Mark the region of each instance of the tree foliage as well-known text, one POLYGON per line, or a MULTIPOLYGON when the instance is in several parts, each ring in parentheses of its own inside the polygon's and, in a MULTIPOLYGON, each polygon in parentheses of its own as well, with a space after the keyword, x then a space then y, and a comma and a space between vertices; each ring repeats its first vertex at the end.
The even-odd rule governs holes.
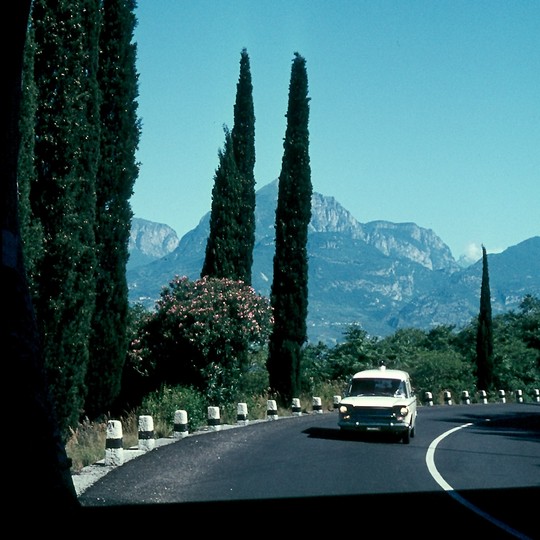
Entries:
MULTIPOLYGON (((307 346, 304 350, 302 376, 303 389, 312 388, 329 381, 349 379, 357 370, 377 367, 382 360, 389 368, 404 369, 410 373, 419 400, 423 401, 426 392, 431 392, 435 401, 442 403, 444 391, 449 391, 456 402, 460 400, 463 391, 467 391, 472 400, 478 399, 478 389, 476 375, 476 335, 478 323, 476 318, 459 331, 450 325, 441 325, 428 330, 413 328, 403 328, 384 338, 371 337, 355 324, 345 332, 345 341, 331 348, 322 343, 307 346)), ((495 356, 492 387, 487 396, 492 400, 498 399, 498 389, 510 393, 520 390, 530 401, 540 386, 540 357, 538 345, 540 322, 540 303, 538 299, 526 294, 517 313, 512 311, 495 316, 492 321, 495 356)))
POLYGON ((241 51, 240 71, 234 108, 234 123, 231 135, 234 157, 239 175, 240 191, 240 208, 238 216, 238 228, 240 232, 238 240, 237 278, 250 285, 252 278, 253 250, 255 242, 255 210, 256 200, 254 170, 256 156, 255 149, 255 119, 253 99, 253 90, 249 56, 245 48, 241 51))
POLYGON ((255 237, 255 184, 254 175, 255 153, 255 122, 249 57, 245 48, 241 52, 240 71, 234 108, 234 125, 231 133, 225 125, 225 141, 223 150, 219 150, 219 164, 215 174, 213 187, 209 237, 207 241, 201 277, 205 276, 238 280, 250 285, 255 237))
POLYGON ((25 516, 28 510, 40 508, 39 526, 53 529, 63 520, 74 518, 70 512, 80 508, 76 495, 53 401, 49 390, 43 351, 26 271, 18 208, 18 189, 20 185, 17 165, 21 139, 20 118, 24 44, 27 33, 31 4, 30 0, 21 0, 9 6, 5 22, 9 27, 10 49, 4 64, 5 112, 1 117, 2 142, 0 164, 1 173, 2 235, 2 341, 6 367, 5 378, 11 384, 18 385, 17 391, 10 394, 10 410, 31 427, 32 444, 23 444, 17 446, 17 459, 23 464, 6 477, 5 487, 9 492, 6 515, 25 516))
POLYGON ((498 315, 493 320, 494 360, 493 377, 493 387, 512 391, 520 389, 529 395, 540 386, 540 350, 538 346, 540 335, 540 300, 528 294, 523 300, 517 313, 512 311, 498 315))
POLYGON ((140 131, 136 115, 137 80, 133 37, 135 0, 63 0, 56 2, 36 0, 32 5, 26 42, 22 109, 20 119, 23 142, 18 162, 21 226, 31 292, 43 341, 49 381, 64 435, 74 426, 85 412, 93 416, 106 412, 118 391, 127 344, 126 329, 128 294, 125 274, 132 213, 129 202, 138 170, 134 157, 140 131))
POLYGON ((225 135, 224 149, 219 151, 219 165, 214 178, 210 219, 210 228, 205 251, 205 257, 201 272, 201 277, 240 279, 240 272, 238 266, 238 247, 241 241, 242 232, 239 226, 239 218, 242 206, 241 202, 242 190, 240 178, 233 151, 231 133, 224 127, 225 135))
POLYGON ((45 248, 43 227, 40 219, 33 215, 30 197, 32 180, 36 178, 36 172, 34 148, 35 142, 35 121, 37 106, 38 92, 34 76, 35 39, 33 26, 29 24, 24 51, 23 90, 21 98, 21 109, 19 121, 21 136, 21 146, 18 161, 18 174, 19 178, 18 187, 19 202, 18 207, 19 212, 21 236, 23 240, 25 257, 25 264, 33 299, 37 297, 38 290, 37 285, 38 279, 36 267, 38 263, 43 257, 45 248))
POLYGON ((521 318, 520 322, 521 326, 523 339, 527 346, 535 352, 537 359, 537 366, 540 370, 540 299, 536 298, 531 295, 526 295, 520 305, 521 318))
POLYGON ((329 357, 329 364, 331 367, 331 380, 345 382, 347 381, 351 374, 361 370, 370 368, 378 363, 378 359, 374 345, 378 342, 377 338, 370 337, 367 332, 357 325, 351 325, 348 330, 344 333, 345 341, 337 345, 333 348, 329 357))
POLYGON ((494 357, 493 344, 493 327, 491 303, 491 295, 489 281, 488 259, 485 247, 482 245, 482 277, 480 297, 480 306, 478 318, 476 344, 476 373, 478 390, 490 390, 494 381, 493 372, 494 357))
POLYGON ((443 392, 448 391, 455 401, 459 400, 462 392, 467 390, 474 399, 475 393, 475 379, 473 373, 473 365, 472 361, 462 356, 459 352, 452 349, 442 350, 433 350, 419 349, 412 359, 409 370, 416 391, 419 399, 423 400, 426 392, 431 392, 438 403, 443 403, 443 392))
POLYGON ((132 211, 130 201, 138 171, 135 156, 139 141, 140 129, 137 113, 137 100, 136 46, 132 41, 136 22, 134 12, 135 4, 133 0, 103 0, 103 21, 100 37, 100 48, 98 79, 102 97, 100 105, 100 157, 96 181, 96 209, 95 230, 97 263, 96 270, 96 299, 90 338, 90 355, 86 378, 88 392, 85 402, 85 412, 91 419, 109 410, 120 389, 122 372, 128 344, 126 333, 128 310, 128 289, 126 277, 126 267, 129 256, 128 245, 131 229, 132 211))
POLYGON ((243 354, 246 341, 253 350, 265 345, 272 323, 272 314, 268 299, 256 293, 253 288, 239 281, 206 277, 194 282, 185 277, 176 277, 162 292, 154 313, 143 326, 141 335, 132 345, 132 359, 153 373, 156 387, 163 383, 192 386, 204 391, 219 404, 234 395, 234 389, 238 379, 247 369, 243 354))
POLYGON ((311 204, 312 190, 309 151, 309 105, 307 72, 305 59, 296 52, 292 64, 288 101, 287 120, 281 171, 279 178, 275 225, 275 251, 273 263, 273 279, 270 296, 275 320, 269 343, 268 369, 271 390, 284 405, 289 405, 292 399, 300 390, 301 360, 302 348, 307 340, 308 280, 308 265, 307 244, 308 228, 311 217, 311 204))
POLYGON ((97 81, 100 17, 99 3, 89 0, 65 0, 53 3, 37 0, 32 4, 31 23, 35 47, 31 74, 37 93, 35 111, 33 157, 36 175, 27 179, 30 220, 41 233, 41 249, 31 250, 38 259, 32 260, 34 301, 43 342, 49 381, 63 432, 77 424, 86 396, 85 377, 89 359, 89 337, 95 302, 95 284, 96 252, 95 246, 96 176, 99 158, 100 119, 99 114, 100 93, 97 81))

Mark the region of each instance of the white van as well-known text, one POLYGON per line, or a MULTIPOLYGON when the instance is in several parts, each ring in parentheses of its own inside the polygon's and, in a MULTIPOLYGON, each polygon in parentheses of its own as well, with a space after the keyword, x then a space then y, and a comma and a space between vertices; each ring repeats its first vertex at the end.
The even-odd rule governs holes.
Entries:
POLYGON ((370 369, 358 372, 352 377, 345 397, 340 401, 338 425, 343 430, 351 430, 363 432, 370 432, 393 433, 406 444, 410 443, 410 438, 415 436, 417 413, 417 405, 416 398, 412 389, 409 374, 401 370, 388 369, 382 364, 378 369, 370 369))

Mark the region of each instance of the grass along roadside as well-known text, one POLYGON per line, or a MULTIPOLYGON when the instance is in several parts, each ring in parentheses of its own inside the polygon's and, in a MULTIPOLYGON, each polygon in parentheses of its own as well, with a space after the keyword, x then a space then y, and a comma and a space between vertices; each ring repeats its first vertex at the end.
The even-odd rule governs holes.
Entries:
MULTIPOLYGON (((100 421, 92 422, 86 420, 80 423, 71 433, 66 445, 66 452, 71 461, 71 474, 79 474, 84 468, 99 462, 105 458, 107 433, 107 422, 113 418, 107 418, 100 421)), ((172 417, 170 413, 165 415, 156 410, 154 415, 149 411, 142 413, 134 410, 120 418, 115 418, 122 423, 123 449, 138 447, 138 423, 140 414, 150 414, 153 418, 155 439, 167 439, 173 437, 174 424, 166 419, 172 417)), ((249 420, 263 420, 267 418, 267 398, 263 396, 257 396, 250 399, 248 404, 249 420)), ((233 425, 237 423, 237 404, 220 409, 221 423, 225 425, 233 425)), ((313 398, 309 396, 300 397, 301 412, 305 413, 311 412, 313 407, 313 398)), ((333 396, 321 397, 321 405, 324 410, 333 410, 333 396)), ((206 417, 201 417, 189 429, 190 433, 206 427, 206 417)), ((291 415, 291 410, 277 406, 277 413, 278 417, 286 417, 291 415)))

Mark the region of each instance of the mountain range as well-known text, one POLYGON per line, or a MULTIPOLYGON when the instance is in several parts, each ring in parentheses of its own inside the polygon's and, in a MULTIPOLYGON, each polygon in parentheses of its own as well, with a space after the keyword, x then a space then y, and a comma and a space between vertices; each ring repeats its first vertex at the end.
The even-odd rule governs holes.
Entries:
MULTIPOLYGON (((309 278, 308 335, 310 343, 323 342, 330 345, 343 341, 345 331, 353 324, 359 325, 371 335, 383 337, 393 333, 398 329, 411 327, 427 330, 439 325, 453 325, 459 330, 478 315, 482 270, 482 259, 465 267, 453 258, 450 248, 430 229, 423 228, 413 223, 394 223, 386 221, 359 222, 334 198, 314 192, 312 196, 312 214, 308 234, 309 278)), ((153 308, 163 286, 167 285, 175 275, 184 275, 194 280, 200 277, 209 229, 210 215, 208 211, 195 228, 179 239, 174 230, 167 225, 134 218, 132 224, 127 271, 130 302, 153 308)), ((540 298, 540 236, 534 236, 497 254, 488 254, 488 265, 493 315, 517 309, 526 293, 540 298)), ((274 226, 278 187, 276 180, 259 189, 256 194, 256 240, 253 255, 252 284, 257 293, 269 296, 271 287, 274 250, 274 226)))

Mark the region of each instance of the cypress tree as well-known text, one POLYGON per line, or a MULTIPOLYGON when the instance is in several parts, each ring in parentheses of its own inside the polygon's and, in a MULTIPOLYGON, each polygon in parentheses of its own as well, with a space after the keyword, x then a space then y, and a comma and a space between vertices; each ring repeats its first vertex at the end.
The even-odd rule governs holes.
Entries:
MULTIPOLYGON (((210 229, 201 276, 233 279, 251 286, 251 272, 255 239, 255 185, 254 174, 255 152, 254 142, 255 120, 252 93, 252 87, 249 58, 246 49, 241 51, 240 71, 234 108, 234 125, 231 132, 225 127, 225 143, 223 151, 219 151, 219 165, 215 176, 212 194, 212 205, 210 223, 210 229)), ((236 355, 241 369, 247 366, 249 344, 246 338, 243 347, 239 346, 236 355)))
POLYGON ((240 209, 238 216, 238 228, 239 234, 237 247, 238 251, 237 270, 238 277, 250 286, 252 278, 253 251, 255 242, 255 207, 256 201, 254 172, 255 158, 255 119, 253 99, 253 90, 249 56, 245 48, 241 51, 240 71, 234 108, 234 125, 232 131, 232 140, 234 157, 239 175, 239 180, 241 184, 240 209))
POLYGON ((52 3, 45 0, 35 0, 32 7, 31 23, 35 32, 34 80, 38 90, 35 120, 35 158, 36 176, 31 182, 29 195, 31 214, 43 231, 43 254, 35 264, 35 275, 39 277, 34 303, 42 337, 48 377, 62 432, 66 437, 69 427, 77 424, 84 403, 86 391, 84 382, 89 359, 89 336, 95 301, 95 270, 96 266, 94 229, 96 201, 95 183, 99 153, 99 93, 97 83, 99 20, 99 3, 95 0, 61 0, 52 3))
POLYGON ((307 340, 308 280, 308 259, 307 250, 308 228, 311 217, 311 202, 312 190, 309 151, 309 132, 308 128, 309 112, 308 83, 305 59, 295 52, 291 72, 284 151, 279 179, 275 226, 275 241, 276 245, 273 264, 273 280, 271 290, 271 304, 273 308, 274 324, 270 338, 267 365, 271 390, 284 406, 289 406, 293 397, 300 392, 300 366, 302 347, 307 340))
POLYGON ((5 516, 26 516, 25 510, 40 508, 38 523, 41 527, 59 524, 63 520, 72 517, 67 511, 78 509, 79 505, 69 469, 69 462, 61 438, 53 403, 48 388, 44 359, 25 269, 18 206, 18 158, 21 139, 20 116, 24 45, 28 26, 31 4, 30 0, 20 0, 10 5, 5 21, 9 28, 9 53, 3 67, 6 103, 1 116, 1 155, 0 160, 2 220, 2 348, 6 359, 4 377, 11 384, 17 385, 17 390, 10 394, 9 405, 31 430, 32 444, 17 444, 17 460, 24 465, 6 476, 4 486, 9 494, 5 516))
POLYGON ((103 0, 103 20, 100 36, 98 81, 102 97, 100 110, 101 126, 100 157, 96 185, 96 212, 95 229, 97 262, 96 277, 96 302, 92 325, 89 363, 86 380, 88 391, 85 406, 86 413, 92 418, 107 411, 120 391, 121 377, 127 349, 128 288, 126 278, 126 265, 129 257, 128 246, 132 215, 130 200, 138 170, 135 157, 140 135, 137 107, 138 88, 136 68, 136 46, 132 41, 136 20, 134 14, 135 0, 103 0))
POLYGON ((251 285, 251 271, 255 238, 255 184, 254 175, 255 153, 254 140, 255 124, 249 56, 244 48, 241 53, 240 68, 234 111, 234 125, 231 132, 225 125, 225 140, 224 149, 219 151, 219 163, 214 179, 209 236, 207 242, 201 276, 224 278, 244 281, 247 285, 251 285))
POLYGON ((235 280, 239 279, 237 264, 238 242, 238 217, 241 206, 241 185, 240 178, 234 157, 232 145, 232 139, 230 131, 224 126, 225 136, 224 149, 219 151, 219 165, 215 174, 212 195, 212 201, 210 221, 210 230, 206 246, 205 257, 201 273, 201 277, 229 278, 235 280))
POLYGON ((479 390, 487 390, 491 389, 493 381, 493 331, 491 301, 487 253, 485 247, 482 245, 482 276, 479 313, 477 326, 476 347, 477 386, 479 390))
POLYGON ((35 219, 32 213, 30 198, 31 185, 36 176, 34 148, 35 140, 34 120, 36 116, 37 100, 37 89, 34 79, 34 66, 35 44, 33 28, 30 24, 27 33, 24 53, 23 86, 19 124, 21 136, 21 143, 18 162, 18 177, 19 199, 18 206, 20 222, 20 227, 25 259, 25 265, 33 297, 37 298, 37 289, 35 285, 38 278, 35 271, 37 263, 42 257, 44 248, 43 231, 40 221, 35 219))

